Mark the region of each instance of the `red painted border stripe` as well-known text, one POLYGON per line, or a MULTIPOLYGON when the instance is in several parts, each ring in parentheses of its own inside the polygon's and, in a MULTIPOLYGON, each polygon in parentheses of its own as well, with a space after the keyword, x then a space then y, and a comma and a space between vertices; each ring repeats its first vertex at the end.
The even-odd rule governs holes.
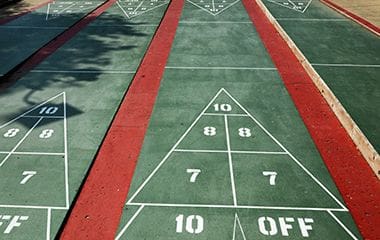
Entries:
POLYGON ((367 239, 379 239, 380 233, 379 222, 380 224, 380 183, 369 166, 366 161, 357 149, 349 136, 342 126, 329 106, 314 84, 311 79, 286 42, 277 31, 258 4, 256 0, 242 0, 245 7, 262 40, 274 63, 278 69, 284 83, 325 163, 348 207, 362 235, 367 239))
POLYGON ((35 10, 41 7, 42 7, 47 4, 55 0, 49 0, 47 1, 42 3, 34 6, 21 12, 14 15, 13 15, 0 19, 0 25, 2 25, 14 20, 35 10))
POLYGON ((79 32, 86 26, 94 20, 105 11, 112 5, 114 4, 116 0, 109 0, 104 3, 84 17, 72 26, 60 34, 55 38, 38 50, 31 56, 17 66, 8 73, 1 77, 0 90, 7 87, 22 77, 44 60, 73 37, 79 32))
POLYGON ((380 28, 363 18, 344 8, 329 0, 319 0, 324 3, 331 8, 339 12, 344 15, 353 20, 359 24, 366 28, 377 35, 380 36, 380 28))
POLYGON ((172 0, 162 21, 128 90, 100 149, 87 179, 71 212, 60 239, 113 239, 116 233, 135 168, 158 91, 174 38, 184 3, 184 0, 172 0))

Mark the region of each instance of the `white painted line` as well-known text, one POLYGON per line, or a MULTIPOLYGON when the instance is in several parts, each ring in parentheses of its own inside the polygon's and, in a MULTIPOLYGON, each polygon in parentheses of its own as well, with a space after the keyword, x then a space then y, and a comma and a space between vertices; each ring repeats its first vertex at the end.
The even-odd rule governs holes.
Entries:
POLYGON ((194 66, 192 67, 182 66, 167 66, 164 68, 169 69, 181 69, 200 70, 214 70, 212 69, 219 70, 260 70, 273 71, 277 71, 277 69, 273 67, 274 68, 270 67, 198 67, 194 66))
POLYGON ((94 73, 95 74, 125 74, 123 73, 129 74, 133 74, 136 72, 134 71, 128 71, 110 70, 46 70, 40 69, 42 70, 37 69, 35 70, 31 70, 31 72, 38 73, 69 73, 88 74, 86 73, 90 74, 94 73))
POLYGON ((134 16, 136 12, 137 12, 138 8, 142 7, 141 6, 144 2, 145 1, 141 1, 141 3, 134 9, 133 14, 134 16))
POLYGON ((49 14, 50 6, 51 3, 49 3, 47 7, 46 17, 45 19, 47 22, 49 14))
POLYGON ((252 22, 250 21, 235 21, 237 22, 231 21, 181 21, 178 23, 183 24, 252 24, 252 22))
POLYGON ((235 184, 235 180, 234 176, 232 159, 230 142, 229 129, 228 122, 228 118, 226 114, 224 117, 225 128, 227 147, 227 151, 228 155, 229 165, 230 174, 232 191, 234 206, 237 206, 237 201, 235 184))
POLYGON ((24 205, 6 205, 2 204, 1 203, 0 208, 15 208, 32 209, 48 209, 63 210, 67 210, 70 209, 66 207, 62 207, 46 206, 40 206, 24 205))
POLYGON ((311 63, 312 66, 318 66, 335 67, 355 67, 372 68, 380 68, 380 65, 378 64, 340 64, 318 63, 311 63))
MULTIPOLYGON (((174 152, 181 152, 200 153, 228 153, 228 150, 204 150, 198 149, 200 150, 192 149, 175 149, 174 152)), ((258 154, 277 155, 288 155, 288 153, 286 152, 275 152, 257 151, 236 151, 232 150, 229 152, 239 154, 258 154)))
POLYGON ((289 153, 283 152, 274 152, 258 151, 231 151, 231 153, 244 154, 259 154, 274 155, 286 155, 289 153))
POLYGON ((174 152, 183 152, 198 153, 226 153, 229 151, 225 150, 201 150, 185 149, 175 149, 174 152))
POLYGON ((60 93, 55 96, 43 102, 42 103, 35 106, 29 110, 22 114, 10 121, 0 126, 0 129, 9 125, 14 122, 23 117, 29 113, 42 106, 48 102, 53 100, 58 97, 62 95, 64 93, 60 93))
MULTIPOLYGON (((43 116, 44 118, 49 119, 62 119, 65 117, 61 116, 43 116)), ((23 118, 39 118, 42 116, 38 116, 28 115, 26 116, 21 117, 23 118)))
POLYGON ((327 211, 334 219, 351 237, 352 239, 357 240, 359 239, 343 224, 331 211, 332 210, 327 210, 327 211))
POLYGON ((43 118, 42 116, 40 119, 36 121, 36 122, 32 127, 17 144, 8 154, 3 160, 0 164, 0 166, 1 168, 4 164, 9 158, 23 142, 34 129, 42 120, 43 118))
POLYGON ((128 203, 133 201, 133 200, 137 195, 144 187, 150 180, 161 167, 167 160, 172 153, 192 129, 202 116, 212 103, 219 95, 222 91, 222 89, 218 91, 218 92, 205 108, 202 111, 190 126, 180 138, 174 145, 171 149, 157 166, 152 172, 145 180, 140 186, 137 190, 131 197, 128 201, 128 203))
POLYGON ((230 205, 223 205, 201 204, 186 204, 152 203, 138 203, 132 202, 134 203, 128 202, 130 203, 126 203, 126 205, 135 206, 141 206, 141 205, 153 207, 181 207, 202 208, 215 208, 236 209, 258 209, 267 210, 265 209, 272 210, 285 210, 306 211, 329 211, 344 212, 348 212, 348 210, 337 208, 329 208, 307 207, 295 207, 273 206, 269 206, 247 205, 236 205, 238 206, 230 205))
POLYGON ((65 166, 65 181, 66 203, 66 207, 69 208, 69 182, 68 177, 69 179, 68 168, 69 170, 68 161, 68 153, 67 134, 67 118, 66 99, 66 94, 67 93, 63 92, 63 104, 64 112, 63 110, 64 118, 64 150, 65 156, 64 154, 65 166))
POLYGON ((16 151, 12 153, 8 151, 9 152, 5 151, 0 151, 0 154, 7 154, 11 153, 13 155, 41 155, 58 156, 63 156, 66 154, 64 153, 56 153, 40 152, 16 152, 16 151))
POLYGON ((349 22, 349 19, 343 19, 345 18, 339 19, 324 19, 308 18, 274 18, 278 21, 301 21, 308 22, 306 21, 329 22, 349 22))
POLYGON ((119 7, 124 14, 128 19, 130 18, 128 14, 120 4, 119 1, 116 1, 117 6, 119 7))
POLYGON ((46 235, 46 240, 50 240, 50 236, 51 224, 51 208, 48 208, 47 211, 47 220, 46 235))
POLYGON ((243 240, 246 240, 246 237, 243 229, 241 225, 240 220, 236 212, 235 214, 234 228, 233 235, 233 240, 235 240, 236 234, 236 225, 238 225, 241 233, 243 237, 243 240))
POLYGON ((243 111, 247 113, 254 122, 279 146, 291 157, 296 164, 320 186, 337 204, 343 208, 341 209, 347 210, 347 209, 335 196, 335 195, 330 192, 327 187, 322 184, 308 169, 285 148, 268 130, 255 118, 229 93, 223 88, 222 90, 240 107, 243 111))
POLYGON ((227 114, 211 113, 204 113, 204 115, 213 116, 222 116, 226 115, 230 117, 230 116, 235 117, 235 116, 240 117, 250 117, 246 114, 227 114))
POLYGON ((115 240, 119 240, 125 232, 135 219, 140 213, 143 210, 144 206, 145 205, 141 205, 140 207, 128 222, 123 228, 120 232, 116 237, 115 240))

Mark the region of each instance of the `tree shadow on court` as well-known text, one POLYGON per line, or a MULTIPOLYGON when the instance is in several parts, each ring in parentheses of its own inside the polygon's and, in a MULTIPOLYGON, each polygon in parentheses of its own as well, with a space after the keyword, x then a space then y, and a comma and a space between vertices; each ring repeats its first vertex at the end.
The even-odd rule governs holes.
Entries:
MULTIPOLYGON (((147 22, 139 22, 131 20, 127 20, 126 17, 113 9, 113 11, 108 12, 90 20, 94 20, 63 45, 56 49, 47 57, 42 55, 39 65, 34 66, 28 72, 24 73, 17 77, 17 67, 15 71, 16 77, 7 78, 8 76, 3 77, 0 81, 0 97, 4 102, 13 99, 19 101, 21 93, 24 104, 24 107, 16 112, 10 113, 1 112, 2 118, 0 124, 13 119, 39 104, 48 99, 42 99, 40 93, 49 92, 54 92, 53 96, 62 92, 74 89, 84 88, 81 94, 91 96, 91 89, 97 88, 107 87, 107 84, 112 84, 113 79, 112 74, 123 74, 123 72, 130 72, 129 77, 133 77, 133 72, 136 71, 156 28, 155 26, 146 27, 147 22)), ((67 103, 67 118, 84 113, 81 109, 67 103)), ((39 13, 32 14, 40 14, 42 18, 46 17, 45 14, 39 13)), ((65 16, 61 16, 60 21, 64 21, 65 16)), ((101 102, 101 95, 97 99, 101 102)), ((91 99, 96 99, 93 95, 91 99)), ((159 24, 158 20, 155 24, 159 24)))

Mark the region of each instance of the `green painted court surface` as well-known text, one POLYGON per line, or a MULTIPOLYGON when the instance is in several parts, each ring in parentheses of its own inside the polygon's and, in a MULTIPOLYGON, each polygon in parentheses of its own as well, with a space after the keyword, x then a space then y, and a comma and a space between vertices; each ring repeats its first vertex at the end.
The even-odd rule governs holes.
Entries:
POLYGON ((120 7, 115 5, 78 34, 70 41, 48 58, 41 64, 11 87, 3 91, 0 97, 1 110, 0 119, 0 172, 1 176, 0 189, 0 235, 0 239, 32 239, 54 239, 93 159, 101 143, 105 133, 159 23, 167 5, 166 1, 157 1, 161 5, 152 12, 144 12, 144 18, 128 18, 120 7), (12 226, 12 220, 21 225, 12 226))
MULTIPOLYGON (((268 0, 262 1, 296 44, 336 96, 367 138, 378 152, 380 149, 380 144, 379 139, 380 129, 377 122, 379 118, 380 98, 380 93, 378 83, 378 77, 380 73, 380 54, 379 56, 380 43, 378 37, 359 25, 337 13, 318 1, 312 1, 305 11, 301 12, 285 8, 268 0)), ((285 2, 277 0, 274 2, 285 2)))
MULTIPOLYGON (((361 239, 360 235, 314 144, 241 2, 231 0, 209 1, 186 1, 144 142, 116 238, 121 239, 232 239, 237 240, 258 239, 361 239)), ((0 176, 0 224, 0 239, 54 239, 112 120, 124 94, 168 5, 168 1, 119 1, 33 70, 0 95, 1 112, 0 117, 0 176)), ((285 27, 293 30, 295 43, 305 46, 305 54, 314 63, 339 63, 306 47, 315 45, 309 40, 297 39, 299 30, 310 36, 309 22, 315 24, 352 24, 315 1, 293 1, 297 6, 282 5, 277 1, 266 1, 266 5, 285 27), (293 21, 289 18, 317 18, 321 17, 339 19, 339 21, 293 21)), ((330 72, 322 66, 315 66, 329 85, 329 78, 353 80, 354 74, 330 72)), ((370 84, 378 76, 376 68, 371 68, 369 80, 370 84)), ((52 19, 66 23, 65 16, 55 15, 53 10, 52 19)), ((358 37, 373 39, 359 29, 358 37)), ((368 50, 376 49, 378 41, 368 45, 368 50)), ((375 64, 377 59, 362 64, 375 64)), ((30 24, 40 23, 33 18, 30 24)), ((368 119, 365 126, 372 126, 368 119)))
POLYGON ((280 239, 287 236, 291 239, 355 239, 360 238, 355 226, 340 197, 294 106, 285 89, 280 78, 245 11, 240 2, 225 1, 222 5, 227 7, 215 11, 208 2, 186 2, 177 32, 132 184, 116 239, 280 239))

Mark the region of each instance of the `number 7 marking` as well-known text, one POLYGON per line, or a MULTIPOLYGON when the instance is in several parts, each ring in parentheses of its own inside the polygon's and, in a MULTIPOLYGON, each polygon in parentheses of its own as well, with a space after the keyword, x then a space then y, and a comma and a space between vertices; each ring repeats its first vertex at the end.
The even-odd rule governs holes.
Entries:
POLYGON ((20 184, 24 184, 32 177, 38 172, 34 171, 25 171, 21 174, 24 176, 26 176, 21 180, 20 184))
POLYGON ((190 182, 195 182, 197 177, 201 172, 201 170, 199 169, 187 169, 186 171, 187 173, 191 173, 192 174, 190 178, 190 182))
POLYGON ((271 171, 264 171, 262 172, 264 176, 269 176, 269 181, 270 185, 276 185, 275 180, 276 180, 277 172, 271 171))

